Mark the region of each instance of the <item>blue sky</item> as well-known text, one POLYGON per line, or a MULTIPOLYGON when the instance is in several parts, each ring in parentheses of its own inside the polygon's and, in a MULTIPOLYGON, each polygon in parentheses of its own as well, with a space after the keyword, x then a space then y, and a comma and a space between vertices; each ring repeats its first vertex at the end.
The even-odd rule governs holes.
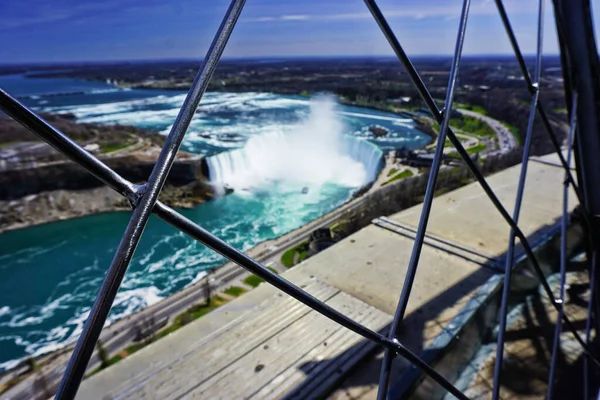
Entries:
MULTIPOLYGON (((222 0, 0 0, 0 63, 191 58, 203 56, 229 2, 222 0)), ((362 0, 248 0, 224 56, 234 58, 284 56, 358 56, 393 55, 362 0)), ((450 54, 453 50, 462 0, 380 0, 379 4, 409 55, 450 54)), ((492 0, 473 0, 465 44, 465 54, 510 54, 511 50, 492 0)), ((524 53, 533 53, 535 49, 537 0, 504 0, 524 53)), ((544 49, 546 54, 556 54, 558 50, 550 0, 546 0, 544 49)), ((595 19, 599 20, 600 0, 593 0, 595 19)))

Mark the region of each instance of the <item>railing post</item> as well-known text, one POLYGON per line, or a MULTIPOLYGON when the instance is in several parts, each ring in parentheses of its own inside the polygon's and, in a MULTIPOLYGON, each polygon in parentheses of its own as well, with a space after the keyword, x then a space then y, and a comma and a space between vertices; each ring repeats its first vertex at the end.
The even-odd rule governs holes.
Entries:
MULTIPOLYGON (((569 116, 576 112, 577 124, 574 148, 578 180, 582 193, 583 212, 588 212, 590 223, 587 227, 590 240, 588 252, 589 263, 597 262, 600 251, 600 162, 598 158, 600 151, 600 61, 598 57, 598 51, 595 41, 590 0, 554 0, 557 27, 558 31, 567 105, 571 103, 572 96, 577 93, 579 103, 575 111, 569 106, 569 116)), ((589 280, 595 285, 590 292, 596 295, 590 295, 592 325, 596 332, 596 347, 599 343, 598 332, 600 332, 600 298, 598 290, 600 268, 590 268, 590 272, 596 275, 589 280)), ((586 367, 586 378, 588 372, 586 367)))
POLYGON ((560 39, 561 51, 563 58, 563 73, 565 77, 567 102, 570 115, 572 110, 570 106, 573 92, 577 92, 579 105, 577 109, 576 159, 578 175, 584 196, 583 200, 586 209, 594 219, 591 233, 598 239, 600 223, 600 171, 598 159, 600 152, 600 64, 595 40, 589 0, 554 0, 557 17, 558 30, 564 32, 564 38, 560 39))

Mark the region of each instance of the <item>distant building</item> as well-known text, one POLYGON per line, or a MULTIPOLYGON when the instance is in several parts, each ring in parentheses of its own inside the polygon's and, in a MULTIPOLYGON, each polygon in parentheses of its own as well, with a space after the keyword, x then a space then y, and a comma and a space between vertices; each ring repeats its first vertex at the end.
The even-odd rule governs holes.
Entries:
MULTIPOLYGON (((422 152, 417 152, 403 148, 397 151, 396 155, 400 161, 401 164, 413 167, 431 167, 434 157, 434 153, 422 152)), ((453 160, 448 159, 444 154, 442 160, 442 162, 448 163, 453 160)))

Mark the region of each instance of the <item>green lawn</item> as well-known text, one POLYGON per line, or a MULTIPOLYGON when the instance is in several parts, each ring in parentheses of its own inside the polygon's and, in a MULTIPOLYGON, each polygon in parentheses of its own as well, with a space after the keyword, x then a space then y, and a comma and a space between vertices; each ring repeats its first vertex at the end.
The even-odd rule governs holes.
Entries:
POLYGON ((282 264, 288 268, 292 267, 294 264, 294 256, 296 252, 296 248, 295 247, 287 250, 282 254, 281 259, 282 264))
POLYGON ((480 114, 486 115, 487 114, 487 110, 484 108, 480 106, 476 105, 463 105, 461 108, 479 113, 480 114))
POLYGON ((388 171, 387 175, 388 177, 396 173, 397 171, 398 173, 398 169, 394 168, 392 168, 388 171))
POLYGON ((458 117, 454 117, 450 119, 450 126, 453 128, 464 131, 468 133, 480 136, 487 137, 496 137, 495 131, 486 123, 479 119, 462 115, 464 116, 458 117))
POLYGON ((18 143, 20 142, 16 142, 12 141, 14 142, 8 142, 0 143, 0 149, 8 147, 18 143))
POLYGON ((481 144, 472 147, 466 150, 468 152, 466 153, 472 154, 479 153, 485 150, 487 146, 483 143, 479 143, 481 144))
POLYGON ((244 283, 252 287, 257 287, 260 283, 264 282, 264 280, 258 276, 256 275, 251 275, 249 276, 243 280, 244 283))
POLYGON ((297 253, 298 253, 297 262, 298 263, 300 263, 301 262, 307 258, 308 246, 309 245, 305 245, 305 246, 298 248, 297 253))
POLYGON ((110 153, 119 150, 123 149, 131 145, 132 144, 127 142, 125 143, 106 143, 101 145, 101 149, 102 153, 110 153))
POLYGON ((398 173, 383 183, 382 186, 404 178, 411 177, 414 175, 412 171, 408 169, 406 169, 398 173))
POLYGON ((518 144, 522 145, 522 139, 519 131, 515 126, 505 123, 504 123, 509 129, 515 138, 518 144))
POLYGON ((240 287, 236 286, 231 286, 223 291, 224 293, 233 297, 237 297, 242 294, 246 292, 246 290, 240 287))

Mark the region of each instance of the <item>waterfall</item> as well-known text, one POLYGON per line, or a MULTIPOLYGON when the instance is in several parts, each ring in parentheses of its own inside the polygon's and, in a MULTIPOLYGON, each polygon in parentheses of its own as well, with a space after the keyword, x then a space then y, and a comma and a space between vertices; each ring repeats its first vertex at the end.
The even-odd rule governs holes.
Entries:
POLYGON ((255 188, 268 188, 275 183, 300 187, 315 187, 330 183, 348 187, 361 187, 373 181, 383 164, 383 152, 374 144, 343 133, 343 125, 334 109, 335 103, 329 98, 319 98, 312 101, 309 118, 286 132, 278 131, 251 137, 243 148, 221 153, 207 158, 210 181, 218 185, 225 185, 235 190, 255 188))
POLYGON ((331 154, 331 159, 316 157, 312 153, 300 158, 300 162, 307 162, 305 166, 298 166, 292 154, 295 150, 290 146, 272 146, 272 142, 286 141, 284 136, 274 135, 258 141, 261 147, 254 145, 221 153, 207 158, 210 181, 236 189, 247 189, 253 187, 263 186, 273 181, 295 183, 300 186, 311 186, 320 185, 328 182, 350 187, 361 187, 375 180, 379 171, 383 165, 383 151, 373 143, 347 135, 343 135, 340 146, 343 151, 338 154, 331 154), (286 154, 290 155, 290 163, 286 166, 286 154))
POLYGON ((366 173, 366 178, 362 185, 373 182, 376 178, 380 170, 384 166, 383 151, 378 146, 366 140, 359 139, 349 135, 343 135, 344 141, 347 147, 347 154, 353 159, 359 162, 364 166, 366 173))

